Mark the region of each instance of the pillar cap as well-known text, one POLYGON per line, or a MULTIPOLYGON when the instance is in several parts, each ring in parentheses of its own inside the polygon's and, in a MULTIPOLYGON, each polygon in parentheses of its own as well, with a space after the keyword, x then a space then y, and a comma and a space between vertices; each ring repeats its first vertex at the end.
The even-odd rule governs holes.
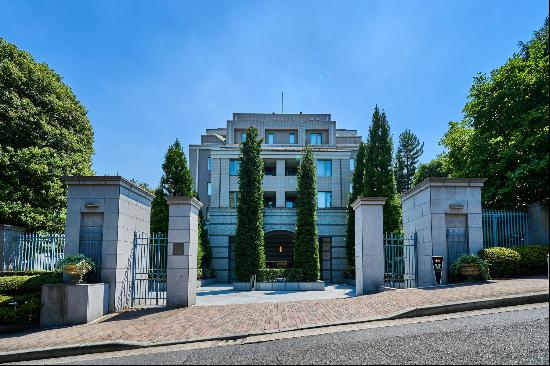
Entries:
POLYGON ((385 197, 358 197, 351 205, 354 210, 358 208, 361 205, 384 205, 387 198, 385 197))
POLYGON ((400 194, 401 201, 402 201, 419 192, 429 187, 443 186, 444 187, 482 187, 487 180, 487 178, 448 178, 430 177, 425 179, 421 182, 407 191, 400 194))
POLYGON ((166 199, 168 204, 188 204, 192 205, 198 209, 202 208, 203 204, 200 201, 193 197, 179 196, 165 196, 166 199))

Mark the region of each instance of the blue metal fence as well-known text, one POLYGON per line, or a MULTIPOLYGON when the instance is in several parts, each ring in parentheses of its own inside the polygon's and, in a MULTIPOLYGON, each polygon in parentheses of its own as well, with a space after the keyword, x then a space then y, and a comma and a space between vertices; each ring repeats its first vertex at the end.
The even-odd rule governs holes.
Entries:
POLYGON ((526 245, 528 242, 528 213, 523 211, 497 210, 484 210, 482 214, 483 237, 484 247, 513 247, 526 245))
POLYGON ((9 270, 18 271, 31 271, 38 270, 49 271, 54 270, 56 262, 64 258, 65 234, 41 233, 23 233, 16 236, 15 256, 12 264, 7 266, 9 270))
POLYGON ((384 286, 394 288, 412 288, 416 287, 416 271, 417 267, 416 250, 416 234, 409 236, 397 233, 386 233, 384 237, 384 261, 385 265, 384 276, 384 286))

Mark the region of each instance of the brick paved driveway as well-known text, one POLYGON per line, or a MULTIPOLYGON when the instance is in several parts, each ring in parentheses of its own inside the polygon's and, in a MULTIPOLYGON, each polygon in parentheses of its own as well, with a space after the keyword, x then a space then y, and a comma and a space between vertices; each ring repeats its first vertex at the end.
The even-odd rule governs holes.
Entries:
POLYGON ((386 317, 410 308, 455 302, 539 292, 548 292, 549 287, 547 278, 532 278, 528 279, 498 280, 488 282, 441 288, 397 290, 353 298, 272 303, 225 305, 221 306, 196 306, 189 308, 170 310, 130 310, 115 315, 104 321, 92 324, 38 331, 27 334, 3 335, 0 339, 0 352, 111 341, 155 342, 178 341, 251 333, 270 332, 317 325, 326 325, 340 322, 364 320, 380 317, 386 317))

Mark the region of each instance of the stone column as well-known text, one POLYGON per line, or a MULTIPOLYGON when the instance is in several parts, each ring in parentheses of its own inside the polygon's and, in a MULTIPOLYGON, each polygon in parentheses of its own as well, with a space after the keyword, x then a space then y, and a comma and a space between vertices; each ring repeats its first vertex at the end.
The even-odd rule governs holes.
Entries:
POLYGON ((536 202, 528 206, 528 231, 527 244, 549 244, 549 206, 541 202, 536 202))
POLYGON ((365 294, 377 292, 384 284, 384 260, 383 237, 383 206, 386 200, 384 197, 363 197, 358 199, 352 204, 355 214, 355 265, 356 287, 356 295, 360 296, 365 294))
POLYGON ((168 246, 167 269, 167 288, 166 301, 167 307, 175 308, 193 306, 196 302, 197 260, 198 234, 198 213, 202 206, 200 202, 194 198, 184 197, 167 197, 169 208, 168 246))

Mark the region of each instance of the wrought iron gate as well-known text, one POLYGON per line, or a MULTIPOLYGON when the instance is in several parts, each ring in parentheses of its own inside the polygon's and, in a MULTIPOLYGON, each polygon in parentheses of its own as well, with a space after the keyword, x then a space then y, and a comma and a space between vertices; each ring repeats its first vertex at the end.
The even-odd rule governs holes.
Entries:
POLYGON ((412 288, 416 287, 416 271, 417 267, 416 246, 416 234, 409 236, 396 233, 386 233, 384 237, 384 261, 385 265, 384 276, 384 286, 394 288, 412 288))
POLYGON ((132 295, 132 306, 146 306, 150 305, 159 306, 166 306, 166 274, 167 252, 167 235, 159 233, 150 235, 134 233, 133 256, 132 295))

